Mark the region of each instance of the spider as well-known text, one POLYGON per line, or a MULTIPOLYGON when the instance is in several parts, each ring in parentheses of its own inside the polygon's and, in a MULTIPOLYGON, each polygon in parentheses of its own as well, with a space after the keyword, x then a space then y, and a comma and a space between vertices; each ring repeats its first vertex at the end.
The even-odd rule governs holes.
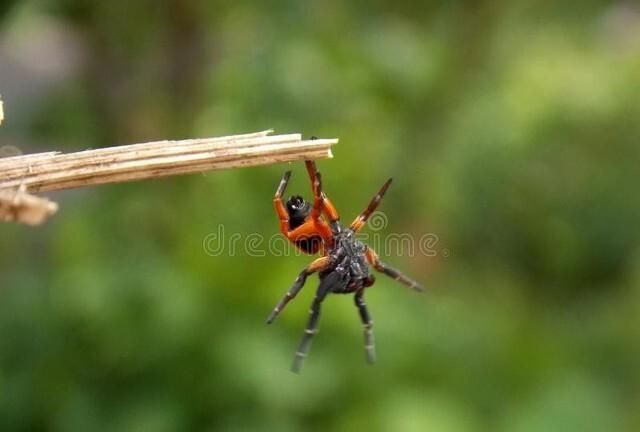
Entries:
POLYGON ((338 212, 323 191, 321 176, 313 161, 307 160, 305 163, 311 183, 313 194, 313 203, 308 202, 298 195, 293 196, 284 204, 282 197, 285 192, 291 176, 291 171, 285 172, 276 191, 273 201, 280 224, 280 231, 300 250, 311 255, 320 253, 321 257, 316 259, 302 270, 291 287, 275 307, 267 319, 267 324, 271 324, 287 305, 300 292, 310 274, 319 273, 320 282, 311 306, 309 318, 301 341, 293 361, 292 371, 299 372, 310 348, 312 339, 317 332, 322 302, 329 293, 342 294, 354 294, 354 298, 364 329, 364 337, 366 360, 369 364, 373 364, 376 358, 373 332, 373 323, 364 300, 364 290, 374 284, 376 278, 370 271, 370 266, 410 288, 423 292, 423 287, 417 282, 381 261, 374 250, 356 238, 356 234, 364 227, 367 221, 377 208, 391 183, 392 179, 387 180, 365 209, 351 224, 348 228, 341 225, 338 212))

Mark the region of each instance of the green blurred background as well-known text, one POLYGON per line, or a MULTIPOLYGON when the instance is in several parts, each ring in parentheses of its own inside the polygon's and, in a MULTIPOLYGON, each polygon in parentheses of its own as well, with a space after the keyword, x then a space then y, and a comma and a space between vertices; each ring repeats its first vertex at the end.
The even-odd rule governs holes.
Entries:
MULTIPOLYGON (((326 301, 321 328, 301 376, 288 371, 317 281, 315 277, 273 326, 263 324, 268 313, 310 257, 248 254, 243 248, 214 257, 203 250, 203 240, 222 225, 227 233, 274 235, 278 229, 270 200, 285 165, 261 167, 54 193, 63 210, 42 228, 0 225, 0 431, 251 431, 613 431, 640 431, 640 145, 640 6, 635 2, 592 0, 568 2, 524 0, 444 1, 162 1, 4 1, 0 3, 0 91, 5 102, 6 120, 0 130, 2 152, 69 151, 157 139, 214 136, 266 129, 340 138, 333 160, 320 162, 326 189, 347 220, 357 214, 388 175, 396 179, 381 208, 390 221, 381 234, 406 233, 416 239, 429 232, 438 238, 433 254, 380 252, 387 260, 426 284, 429 293, 419 296, 381 276, 366 298, 376 323, 379 363, 371 368, 364 363, 361 328, 351 297, 333 296, 326 301)), ((302 164, 297 163, 290 191, 308 193, 302 164)))

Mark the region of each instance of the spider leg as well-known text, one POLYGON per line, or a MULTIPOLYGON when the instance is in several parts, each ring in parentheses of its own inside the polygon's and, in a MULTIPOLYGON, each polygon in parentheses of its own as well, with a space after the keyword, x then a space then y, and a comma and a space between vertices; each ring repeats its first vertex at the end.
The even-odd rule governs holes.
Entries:
POLYGON ((287 237, 290 230, 289 219, 289 215, 286 209, 286 207, 282 200, 282 197, 286 189, 291 176, 291 171, 286 171, 283 176, 275 193, 273 201, 276 213, 279 219, 280 223, 280 231, 287 237))
POLYGON ((321 213, 324 214, 332 225, 339 220, 339 215, 337 210, 333 204, 322 190, 322 184, 321 175, 317 170, 315 162, 311 160, 306 160, 305 163, 306 167, 311 183, 312 190, 314 195, 314 204, 317 204, 316 215, 318 218, 321 213))
POLYGON ((314 177, 312 181, 312 188, 314 199, 313 207, 311 212, 311 216, 313 219, 317 219, 321 216, 323 206, 322 197, 322 183, 321 176, 319 172, 317 172, 314 177))
POLYGON ((380 261, 379 257, 373 249, 368 248, 366 254, 367 259, 372 266, 378 271, 392 278, 411 289, 422 292, 425 288, 416 281, 405 275, 396 269, 380 261))
MULTIPOLYGON (((314 200, 312 208, 309 217, 315 229, 329 246, 333 244, 333 233, 331 227, 320 217, 325 210, 324 198, 325 196, 322 190, 322 182, 320 173, 315 170, 315 164, 311 161, 306 161, 308 170, 311 177, 314 200)), ((333 225, 338 220, 336 219, 331 221, 333 225)), ((333 208, 336 217, 337 219, 337 213, 333 208)))
POLYGON ((375 363, 376 359, 375 344, 373 332, 373 323, 364 300, 364 289, 360 289, 355 295, 354 300, 362 322, 364 330, 364 338, 366 359, 369 364, 375 363))
POLYGON ((366 223, 369 218, 375 211, 379 205, 387 190, 392 181, 391 178, 386 181, 377 194, 376 194, 367 207, 352 223, 350 227, 354 232, 358 232, 366 223))
POLYGON ((324 300, 326 296, 331 290, 331 288, 334 284, 337 277, 341 277, 336 273, 330 273, 326 278, 322 280, 318 288, 314 299, 311 306, 309 318, 305 329, 304 334, 294 358, 291 370, 296 373, 299 372, 311 346, 312 338, 317 332, 321 309, 321 304, 324 300))
POLYGON ((266 323, 270 325, 282 311, 289 302, 297 295, 304 285, 308 276, 313 273, 324 269, 329 263, 329 257, 321 257, 316 259, 299 274, 294 283, 284 296, 275 307, 267 319, 266 323))

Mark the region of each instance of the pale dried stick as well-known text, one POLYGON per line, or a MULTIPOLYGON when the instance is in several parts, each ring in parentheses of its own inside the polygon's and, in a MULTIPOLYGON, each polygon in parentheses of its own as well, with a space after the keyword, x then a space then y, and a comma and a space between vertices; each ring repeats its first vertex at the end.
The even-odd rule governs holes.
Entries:
POLYGON ((301 134, 269 135, 272 130, 253 133, 212 138, 171 141, 167 140, 82 151, 68 154, 53 152, 9 157, 0 159, 0 191, 14 191, 22 187, 21 197, 27 196, 25 191, 51 191, 110 183, 117 183, 213 170, 279 163, 307 159, 323 159, 332 157, 331 146, 337 143, 338 139, 322 139, 302 140, 301 134))

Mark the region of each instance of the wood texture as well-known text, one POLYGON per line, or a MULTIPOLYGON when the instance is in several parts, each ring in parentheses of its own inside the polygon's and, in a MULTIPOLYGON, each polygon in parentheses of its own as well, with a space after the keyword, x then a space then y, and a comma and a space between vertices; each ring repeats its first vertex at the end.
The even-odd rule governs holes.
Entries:
POLYGON ((301 134, 270 135, 271 130, 260 132, 212 138, 171 141, 167 140, 89 150, 71 153, 51 152, 0 158, 0 192, 4 192, 0 216, 1 220, 16 220, 16 196, 21 196, 21 209, 32 204, 37 208, 49 210, 37 214, 49 215, 55 213, 55 209, 29 193, 60 190, 111 183, 125 182, 221 169, 235 168, 311 159, 324 159, 332 157, 331 146, 337 143, 338 139, 322 139, 302 140, 301 134))
POLYGON ((212 170, 269 164, 306 159, 332 158, 331 147, 338 140, 329 139, 301 140, 301 134, 269 135, 270 130, 256 133, 213 138, 172 141, 161 141, 91 150, 66 154, 60 153, 47 153, 18 156, 0 159, 0 189, 14 189, 24 185, 29 192, 51 191, 110 183, 131 181, 212 170))

